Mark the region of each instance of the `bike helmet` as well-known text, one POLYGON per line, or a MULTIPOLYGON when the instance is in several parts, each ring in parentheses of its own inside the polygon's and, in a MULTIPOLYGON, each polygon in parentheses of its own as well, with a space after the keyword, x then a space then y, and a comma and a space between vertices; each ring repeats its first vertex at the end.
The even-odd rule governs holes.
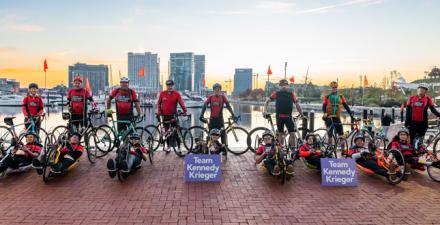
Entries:
POLYGON ((127 77, 123 77, 120 79, 120 83, 129 83, 130 79, 127 77))
POLYGON ((313 137, 315 141, 315 135, 312 133, 307 133, 305 137, 306 141, 309 137, 313 137))
POLYGON ((35 83, 30 83, 28 87, 29 89, 34 88, 38 89, 38 85, 35 83))
POLYGON ((27 131, 25 134, 26 137, 30 135, 33 135, 36 139, 38 136, 35 132, 31 131, 27 131))
POLYGON ((82 84, 83 81, 80 75, 78 75, 74 78, 74 82, 77 81, 81 82, 82 84))
POLYGON ((420 83, 418 86, 418 88, 424 88, 422 89, 428 90, 428 85, 424 83, 420 83))
POLYGON ((130 140, 140 140, 140 135, 137 133, 132 133, 134 134, 130 135, 130 140))
POLYGON ((359 134, 355 136, 353 141, 355 142, 359 139, 363 139, 361 140, 365 141, 365 138, 363 134, 359 134))
POLYGON ((273 131, 267 130, 262 134, 263 139, 264 137, 269 135, 270 136, 274 139, 275 139, 275 137, 272 132, 273 131))
POLYGON ((219 129, 214 129, 216 128, 212 129, 210 132, 210 135, 216 135, 220 136, 221 133, 219 129))
POLYGON ((166 83, 167 86, 170 86, 174 85, 174 81, 172 80, 167 80, 166 83))
POLYGON ((338 83, 335 81, 331 81, 333 82, 330 82, 329 86, 332 88, 337 88, 338 87, 338 83))
POLYGON ((398 132, 397 135, 401 135, 399 134, 403 132, 406 133, 408 136, 409 134, 409 130, 405 127, 401 127, 398 132))
POLYGON ((80 141, 81 137, 81 134, 77 132, 75 132, 71 134, 70 137, 77 136, 80 141))
POLYGON ((282 85, 289 85, 289 82, 285 79, 281 79, 279 82, 280 87, 282 85))
POLYGON ((212 88, 213 88, 213 90, 217 88, 221 90, 222 88, 221 84, 217 83, 215 83, 212 88))

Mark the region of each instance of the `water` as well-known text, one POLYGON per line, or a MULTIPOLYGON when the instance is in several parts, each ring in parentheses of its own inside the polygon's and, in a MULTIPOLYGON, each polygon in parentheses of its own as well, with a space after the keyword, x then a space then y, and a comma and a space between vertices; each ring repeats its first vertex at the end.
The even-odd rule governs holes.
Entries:
MULTIPOLYGON (((241 116, 241 119, 238 124, 249 132, 253 128, 262 126, 270 128, 267 120, 262 117, 263 106, 258 106, 246 104, 232 104, 235 114, 241 116)), ((61 111, 61 107, 57 108, 46 108, 46 119, 43 121, 42 126, 45 130, 49 131, 59 125, 66 125, 67 121, 62 120, 61 111)), ((0 107, 0 124, 4 126, 3 117, 8 116, 16 116, 15 123, 23 123, 24 118, 20 107, 0 107)), ((184 127, 188 127, 196 125, 203 126, 207 126, 199 121, 201 110, 200 108, 192 108, 187 110, 190 115, 191 113, 191 118, 187 121, 182 121, 181 124, 184 127)), ((140 126, 144 126, 157 123, 155 115, 157 108, 143 108, 143 114, 145 114, 145 119, 140 126)), ((229 143, 231 147, 235 147, 246 146, 246 139, 245 135, 239 135, 235 143, 229 143)), ((315 124, 314 128, 317 129, 325 126, 322 117, 322 113, 316 112, 315 115, 315 124)), ((342 119, 343 123, 349 123, 350 119, 349 117, 343 117, 342 119)), ((225 118, 228 118, 230 115, 227 109, 224 109, 225 118)), ((270 107, 268 112, 273 113, 275 107, 270 107)), ((375 124, 377 128, 379 125, 379 120, 375 119, 375 124)), ((204 116, 209 118, 209 111, 208 109, 204 116)), ((350 126, 345 126, 343 130, 348 130, 350 126)), ((17 131, 24 129, 24 127, 19 127, 17 131)))

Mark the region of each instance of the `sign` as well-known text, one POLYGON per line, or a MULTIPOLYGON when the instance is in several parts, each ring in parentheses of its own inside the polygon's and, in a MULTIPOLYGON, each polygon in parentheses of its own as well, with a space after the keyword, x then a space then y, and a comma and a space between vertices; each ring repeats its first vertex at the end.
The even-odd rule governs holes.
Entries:
POLYGON ((325 158, 321 158, 321 164, 322 186, 357 186, 357 176, 355 162, 353 159, 347 159, 325 158))
POLYGON ((214 154, 215 155, 201 154, 189 154, 185 157, 184 172, 185 178, 185 182, 221 182, 221 160, 220 155, 214 154))

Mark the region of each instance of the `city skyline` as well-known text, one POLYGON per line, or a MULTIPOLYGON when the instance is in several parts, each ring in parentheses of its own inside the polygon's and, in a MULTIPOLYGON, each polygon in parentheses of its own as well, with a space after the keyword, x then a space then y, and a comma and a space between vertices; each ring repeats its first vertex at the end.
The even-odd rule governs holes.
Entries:
MULTIPOLYGON (((344 85, 359 84, 359 75, 367 75, 371 84, 380 83, 382 76, 393 70, 401 72, 408 81, 423 77, 424 72, 439 64, 440 48, 436 40, 440 32, 436 27, 440 17, 437 12, 440 7, 439 1, 355 0, 308 1, 234 1, 210 2, 190 0, 183 3, 176 1, 151 1, 122 2, 116 1, 97 2, 82 1, 68 2, 42 1, 0 1, 0 53, 0 76, 17 79, 23 86, 33 81, 44 84, 43 61, 47 59, 49 66, 47 74, 49 87, 63 82, 67 86, 68 66, 77 62, 112 65, 113 83, 117 83, 118 73, 127 74, 127 52, 155 52, 162 61, 160 68, 161 81, 166 79, 169 72, 167 62, 171 52, 200 52, 210 59, 206 64, 206 82, 208 86, 217 81, 224 84, 225 80, 233 79, 235 68, 253 68, 254 72, 264 76, 270 64, 275 78, 284 77, 284 62, 288 62, 287 77, 294 76, 297 82, 302 82, 308 68, 313 83, 324 84, 337 79, 344 85)), ((258 85, 263 86, 263 78, 258 85)))

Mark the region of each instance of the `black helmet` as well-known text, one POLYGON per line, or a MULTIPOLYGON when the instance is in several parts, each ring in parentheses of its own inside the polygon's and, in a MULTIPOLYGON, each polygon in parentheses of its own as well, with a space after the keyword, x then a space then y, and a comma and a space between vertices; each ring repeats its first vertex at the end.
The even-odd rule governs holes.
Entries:
POLYGON ((140 135, 137 133, 132 133, 134 134, 130 135, 130 140, 140 140, 140 135))
POLYGON ((30 88, 28 89, 34 88, 38 89, 38 85, 35 83, 30 83, 28 88, 30 88))
POLYGON ((172 80, 167 80, 166 83, 167 86, 174 85, 174 81, 172 80))
POLYGON ((222 87, 221 84, 217 83, 215 83, 212 88, 213 88, 213 90, 217 88, 219 88, 221 91, 222 87))
POLYGON ((365 138, 363 134, 359 134, 355 136, 353 141, 356 142, 357 139, 363 139, 361 140, 365 141, 365 138))
POLYGON ((315 135, 312 133, 307 133, 305 137, 306 141, 309 137, 313 137, 315 141, 315 135))
POLYGON ((220 136, 221 133, 219 129, 214 129, 216 128, 212 129, 210 132, 210 135, 216 135, 220 136))
POLYGON ((32 135, 36 138, 39 136, 34 132, 30 130, 29 131, 25 133, 26 138, 28 135, 32 135))
POLYGON ((274 139, 275 137, 272 132, 273 131, 268 130, 264 131, 264 133, 262 135, 263 139, 264 137, 269 135, 270 136, 274 139))
POLYGON ((279 81, 279 85, 288 85, 289 83, 286 79, 282 79, 279 81))
POLYGON ((81 137, 81 134, 77 132, 75 132, 71 134, 70 137, 77 136, 80 141, 81 137))

